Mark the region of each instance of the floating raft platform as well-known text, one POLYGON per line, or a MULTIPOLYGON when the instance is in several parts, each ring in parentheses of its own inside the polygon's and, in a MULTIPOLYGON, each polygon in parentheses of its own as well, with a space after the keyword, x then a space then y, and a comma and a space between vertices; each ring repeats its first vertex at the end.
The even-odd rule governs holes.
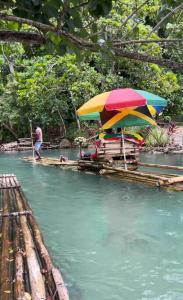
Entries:
POLYGON ((35 164, 38 164, 46 166, 54 166, 67 167, 67 168, 71 167, 78 166, 78 162, 74 160, 68 160, 65 162, 60 162, 60 160, 56 158, 48 157, 44 157, 40 160, 36 160, 31 156, 27 157, 24 157, 20 159, 23 160, 31 162, 35 164))
POLYGON ((183 171, 183 167, 179 166, 163 165, 142 163, 137 161, 136 164, 133 160, 132 163, 128 165, 128 170, 125 170, 123 161, 121 161, 122 166, 114 165, 110 163, 110 164, 104 161, 90 160, 80 160, 76 161, 72 160, 69 160, 65 162, 60 162, 59 159, 49 157, 36 161, 31 157, 24 157, 23 160, 42 165, 49 166, 57 166, 62 168, 66 168, 75 170, 90 171, 104 175, 116 175, 120 176, 123 180, 127 180, 132 182, 141 183, 153 186, 166 188, 167 189, 178 191, 183 191, 183 175, 177 174, 167 173, 161 172, 163 171, 157 172, 150 171, 144 170, 142 171, 137 168, 139 167, 148 168, 169 169, 174 170, 183 171))
POLYGON ((30 208, 20 185, 17 180, 15 175, 11 174, 4 175, 0 175, 0 299, 5 300, 11 300, 15 299, 22 300, 69 300, 68 293, 60 272, 54 265, 44 243, 43 236, 30 208))

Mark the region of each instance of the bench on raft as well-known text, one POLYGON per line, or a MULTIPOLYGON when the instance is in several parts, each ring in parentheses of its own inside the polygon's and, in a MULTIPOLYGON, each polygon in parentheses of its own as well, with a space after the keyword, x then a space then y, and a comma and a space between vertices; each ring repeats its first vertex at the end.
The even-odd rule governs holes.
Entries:
POLYGON ((96 157, 92 159, 92 155, 90 156, 81 158, 82 161, 89 160, 96 162, 94 163, 107 162, 111 162, 112 164, 123 163, 126 161, 127 164, 137 164, 139 160, 139 153, 140 153, 138 144, 135 143, 130 141, 124 141, 124 148, 123 147, 123 143, 122 139, 117 139, 119 140, 103 140, 100 146, 96 148, 96 157), (124 149, 125 147, 125 155, 124 153, 124 149), (126 159, 125 161, 125 157, 126 155, 126 159))
POLYGON ((111 140, 104 140, 101 146, 101 147, 98 148, 98 153, 97 151, 98 158, 107 157, 105 156, 110 157, 114 159, 123 159, 126 154, 126 158, 135 159, 137 160, 139 157, 139 148, 137 144, 132 142, 126 141, 124 141, 124 146, 123 148, 123 143, 122 139, 118 139, 120 140, 109 141, 111 140), (125 154, 124 154, 124 150, 125 148, 125 154))

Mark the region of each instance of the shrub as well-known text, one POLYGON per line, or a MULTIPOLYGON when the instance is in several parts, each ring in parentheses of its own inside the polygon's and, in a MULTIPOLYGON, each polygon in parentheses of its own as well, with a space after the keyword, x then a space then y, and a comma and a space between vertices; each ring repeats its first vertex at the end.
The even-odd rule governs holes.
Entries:
POLYGON ((147 136, 145 141, 147 146, 152 147, 164 147, 168 145, 170 141, 170 139, 169 135, 168 135, 166 130, 162 128, 156 127, 157 128, 152 128, 149 132, 148 136, 147 136))

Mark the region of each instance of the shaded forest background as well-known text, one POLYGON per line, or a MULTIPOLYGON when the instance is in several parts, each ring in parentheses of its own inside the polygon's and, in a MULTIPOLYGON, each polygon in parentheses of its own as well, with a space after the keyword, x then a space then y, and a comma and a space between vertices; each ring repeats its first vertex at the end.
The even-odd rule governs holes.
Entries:
POLYGON ((148 1, 123 0, 83 1, 15 0, 17 1, 0 1, 0 106, 0 141, 7 141, 30 135, 29 120, 40 123, 48 138, 65 136, 72 139, 81 133, 76 115, 76 109, 96 94, 116 88, 123 88, 128 87, 142 89, 158 94, 168 99, 169 103, 164 115, 167 118, 183 120, 183 90, 182 86, 183 78, 182 71, 183 45, 183 4, 179 1, 152 0, 148 1))

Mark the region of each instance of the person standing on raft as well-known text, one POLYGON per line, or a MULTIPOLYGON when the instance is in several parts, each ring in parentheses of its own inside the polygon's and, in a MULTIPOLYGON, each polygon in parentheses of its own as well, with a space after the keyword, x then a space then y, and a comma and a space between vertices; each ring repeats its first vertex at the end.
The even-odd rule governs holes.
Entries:
POLYGON ((37 156, 36 160, 40 160, 41 159, 40 150, 43 140, 42 129, 37 125, 36 124, 35 136, 35 140, 34 149, 35 153, 37 156))

